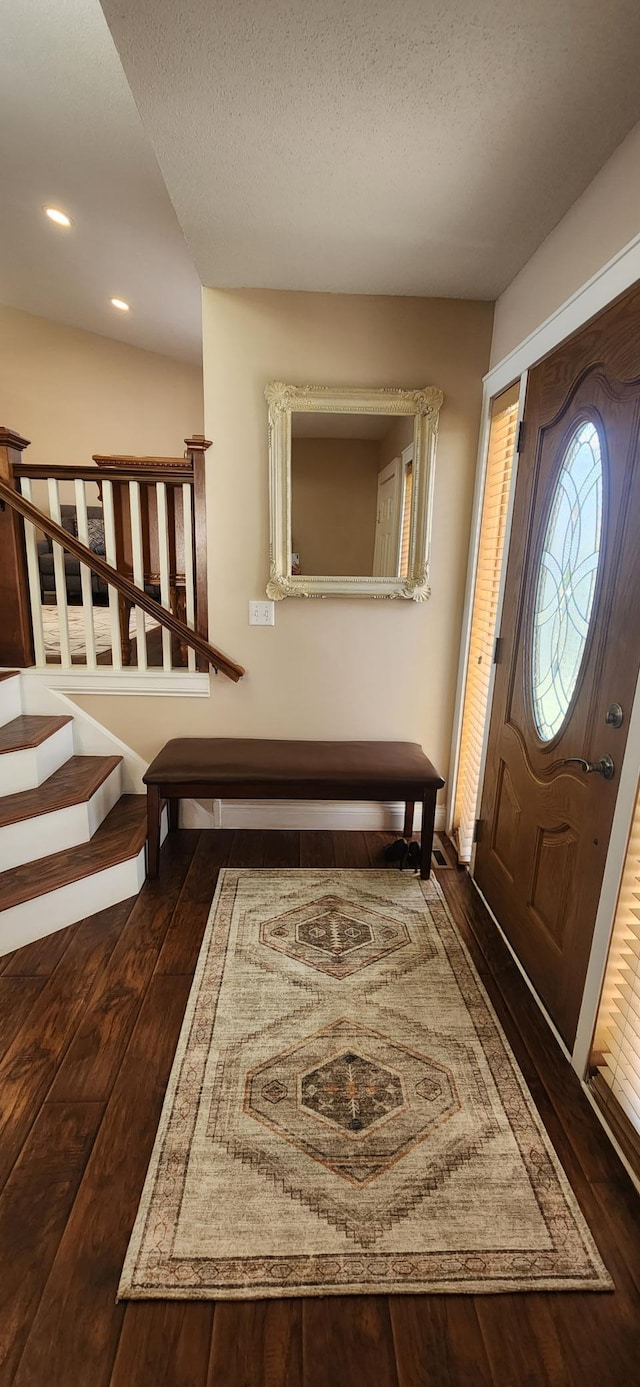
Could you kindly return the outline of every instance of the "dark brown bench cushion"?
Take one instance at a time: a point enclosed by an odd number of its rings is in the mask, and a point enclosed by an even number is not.
[[[414,789],[417,800],[427,784],[441,786],[445,783],[417,743],[368,741],[297,741],[252,739],[187,737],[170,740],[150,765],[143,778],[145,783],[162,785],[211,782],[231,786],[248,782],[281,788],[283,792],[303,782],[352,785],[386,785],[398,787],[398,794],[405,795]]]

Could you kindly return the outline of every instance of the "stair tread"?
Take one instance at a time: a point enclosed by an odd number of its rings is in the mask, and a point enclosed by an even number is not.
[[[0,682],[1,682],[7,679],[17,677],[21,671],[15,670],[4,670],[0,672]]]
[[[40,786],[0,798],[0,828],[58,810],[88,801],[104,781],[122,761],[122,756],[77,755],[72,757]]]
[[[137,856],[146,841],[146,797],[142,795],[123,795],[88,843],[15,867],[0,875],[0,912],[64,886],[75,881]]]
[[[73,721],[72,716],[57,716],[27,715],[23,714],[0,727],[0,754],[32,748],[40,745],[64,726]]]

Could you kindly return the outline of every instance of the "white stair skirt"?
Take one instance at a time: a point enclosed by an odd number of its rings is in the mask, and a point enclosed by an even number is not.
[[[146,875],[146,843],[141,843],[144,812],[141,777],[146,765],[133,751],[75,705],[46,687],[44,670],[37,679],[31,669],[0,681],[0,727],[19,717],[69,718],[35,746],[17,748],[0,754],[0,798],[31,790],[36,809],[52,805],[43,812],[0,826],[0,957],[139,894]],[[118,815],[122,795],[138,797],[138,807],[132,821],[137,825],[128,858],[121,860],[121,843],[114,842],[113,861],[97,852],[95,871],[88,871],[87,847],[111,814]],[[74,756],[108,758],[110,762],[91,769],[86,765],[65,778],[59,797],[54,786],[45,801],[38,794],[46,782]],[[59,853],[68,854],[65,884],[45,889],[52,860]],[[14,894],[11,872],[16,869],[24,875]],[[163,813],[162,838],[167,834],[167,814]],[[51,881],[59,880],[58,864],[54,864]],[[22,805],[22,812],[29,814],[33,804]],[[54,808],[58,798],[71,801]],[[85,855],[74,863],[74,852]],[[34,893],[27,900],[25,886]],[[27,876],[31,862],[34,866],[31,877]],[[73,802],[74,788],[79,798]]]
[[[0,680],[0,727],[19,716],[21,712],[20,678],[19,674],[12,677]]]

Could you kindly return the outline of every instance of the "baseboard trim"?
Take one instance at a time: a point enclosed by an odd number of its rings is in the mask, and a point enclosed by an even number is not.
[[[404,804],[400,802],[372,803],[368,802],[257,800],[202,800],[188,799],[181,801],[180,822],[182,827],[203,829],[226,828],[316,830],[346,830],[402,832],[404,821]],[[435,820],[435,831],[444,831],[446,819],[446,805],[437,805]],[[421,805],[415,805],[414,830],[419,831],[421,819]]]
[[[564,1056],[573,1067],[571,1053],[556,1026],[516,952],[473,876],[469,874],[472,884],[500,935],[520,973],[527,987],[538,1007]]]
[[[592,1108],[638,1193],[640,1195],[640,1179],[637,1172],[633,1168],[619,1143],[599,1105],[594,1099],[587,1083],[581,1078],[581,1087]]]

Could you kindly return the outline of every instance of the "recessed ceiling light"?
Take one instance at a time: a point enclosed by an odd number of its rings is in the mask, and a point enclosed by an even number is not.
[[[54,207],[45,207],[45,212],[48,218],[56,224],[67,228],[72,225],[71,218],[64,212]]]
[[[110,300],[111,304],[117,309],[124,312],[128,312],[130,307],[128,303],[121,299],[113,296]]]

